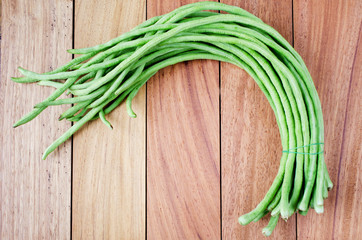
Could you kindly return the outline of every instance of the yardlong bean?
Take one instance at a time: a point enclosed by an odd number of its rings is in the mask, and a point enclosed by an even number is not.
[[[91,47],[67,50],[68,52],[81,55],[53,71],[41,74],[19,68],[24,77],[11,78],[14,82],[23,83],[37,82],[38,85],[54,87],[55,91],[41,103],[36,104],[34,110],[15,123],[14,128],[33,119],[49,106],[65,104],[73,105],[59,116],[59,120],[65,119],[74,122],[73,126],[47,148],[43,156],[43,160],[55,149],[69,138],[87,122],[99,118],[109,129],[114,128],[105,117],[125,100],[129,117],[137,117],[132,108],[132,101],[142,86],[161,69],[180,62],[198,59],[209,59],[231,63],[245,70],[255,81],[266,97],[274,112],[279,129],[283,150],[277,175],[262,201],[250,212],[241,216],[238,221],[244,225],[271,214],[270,223],[262,230],[263,234],[269,236],[277,224],[279,218],[287,219],[296,212],[305,215],[311,207],[318,213],[324,212],[323,202],[333,185],[330,179],[324,159],[324,129],[321,105],[316,89],[306,66],[301,57],[285,39],[274,29],[255,16],[240,8],[216,2],[200,2],[182,6],[167,14],[149,19],[128,32],[105,43]],[[58,99],[64,93],[72,93],[74,97]],[[220,12],[208,12],[213,9]]]

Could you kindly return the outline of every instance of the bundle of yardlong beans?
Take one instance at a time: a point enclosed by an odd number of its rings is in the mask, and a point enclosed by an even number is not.
[[[17,122],[14,128],[31,120],[50,105],[73,104],[70,108],[60,115],[60,120],[65,119],[75,123],[72,127],[45,150],[43,160],[56,148],[70,137],[88,121],[99,118],[108,126],[112,126],[104,117],[126,99],[127,113],[132,117],[136,116],[132,109],[132,100],[143,85],[160,69],[180,62],[198,59],[211,59],[235,64],[250,74],[266,96],[275,114],[280,131],[283,152],[278,172],[268,192],[255,209],[239,218],[239,222],[244,225],[258,220],[270,212],[270,222],[263,230],[264,235],[270,235],[277,223],[280,217],[286,220],[295,212],[305,215],[311,206],[318,213],[323,212],[323,201],[327,196],[332,184],[328,174],[323,155],[324,131],[321,104],[311,77],[301,57],[279,33],[255,16],[240,8],[215,2],[201,2],[183,6],[167,14],[149,19],[132,30],[104,44],[88,48],[68,50],[71,54],[82,54],[65,65],[53,71],[41,74],[18,68],[24,77],[11,79],[16,82],[23,83],[36,82],[40,85],[53,87],[57,89],[46,99],[35,106],[34,110]],[[58,99],[64,92],[73,94],[73,98]],[[215,10],[227,12],[226,14],[211,12],[206,10]]]

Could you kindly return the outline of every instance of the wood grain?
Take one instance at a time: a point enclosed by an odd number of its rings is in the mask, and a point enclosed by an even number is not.
[[[356,218],[361,217],[361,211],[357,212],[352,216],[353,212],[360,210],[356,205],[361,205],[358,191],[356,193],[357,182],[349,182],[358,179],[357,171],[361,152],[360,148],[353,146],[360,146],[361,130],[353,117],[358,116],[360,97],[357,101],[358,93],[351,90],[361,79],[359,74],[361,62],[360,57],[357,57],[358,44],[361,28],[361,21],[362,1],[348,1],[348,5],[343,1],[295,1],[294,10],[294,32],[296,49],[305,61],[315,83],[321,99],[325,125],[325,157],[334,187],[325,203],[324,213],[318,216],[313,210],[305,217],[298,217],[298,238],[305,239],[356,239],[351,236],[359,232],[354,228],[358,226]],[[351,179],[341,179],[347,176]],[[362,190],[360,184],[358,190]],[[357,91],[361,93],[361,88]]]
[[[274,114],[266,98],[254,81],[244,70],[230,64],[221,63],[221,121],[222,195],[222,231],[223,239],[259,239],[263,238],[261,231],[268,223],[269,217],[264,218],[258,222],[243,226],[238,223],[238,217],[252,210],[262,199],[269,188],[277,173],[282,150],[278,128]],[[224,0],[220,2],[240,7],[259,17],[265,22],[275,28],[291,43],[292,39],[292,20],[291,1],[245,1]],[[295,215],[286,222],[280,221],[269,239],[296,239],[296,232]]]
[[[168,12],[194,0],[179,0],[173,1],[147,0],[147,14],[145,0],[81,0],[75,0],[75,19],[73,19],[73,2],[69,0],[0,0],[1,12],[0,147],[0,239],[120,239],[146,239],[173,239],[262,239],[261,228],[267,224],[267,219],[241,227],[237,222],[238,217],[252,209],[261,200],[276,174],[281,152],[280,138],[274,115],[266,99],[255,83],[243,70],[226,63],[219,64],[212,61],[194,61],[175,65],[162,70],[148,82],[146,111],[146,87],[139,92],[133,103],[138,118],[130,119],[123,104],[107,117],[113,123],[114,131],[109,130],[99,121],[91,122],[74,136],[73,145],[68,140],[44,161],[40,160],[43,150],[71,126],[68,122],[57,122],[58,115],[69,106],[51,107],[33,121],[14,130],[11,125],[54,90],[32,84],[17,84],[10,81],[10,76],[19,76],[16,68],[20,66],[39,72],[48,71],[69,61],[72,56],[64,51],[72,47],[72,22],[75,21],[75,47],[86,47],[104,42],[127,31],[148,18]],[[325,122],[325,157],[334,187],[325,203],[325,212],[319,216],[311,210],[306,217],[294,217],[286,223],[280,222],[270,239],[359,239],[362,234],[362,148],[362,112],[361,108],[362,76],[362,1],[314,1],[220,0],[225,3],[241,7],[255,14],[274,27],[290,42],[294,41],[296,50],[300,53],[312,75],[321,99]],[[73,173],[73,183],[71,188],[71,173]],[[71,191],[73,212],[71,216]],[[73,152],[73,170],[71,161]]]
[[[73,239],[145,239],[145,90],[142,89],[133,102],[134,110],[138,115],[137,119],[132,119],[127,115],[125,105],[121,105],[107,117],[115,129],[110,130],[99,120],[90,123],[74,136],[73,181]],[[145,20],[145,1],[82,0],[76,1],[75,10],[75,47],[86,47],[105,42],[131,29]]]
[[[147,239],[220,239],[220,215],[219,120],[219,67],[218,62],[206,61],[193,61],[175,65],[161,70],[149,82],[147,86]],[[187,4],[194,1],[173,1],[147,0],[148,18],[168,12],[182,5]]]
[[[34,84],[22,84],[14,83],[10,80],[10,76],[20,76],[17,70],[18,65],[37,72],[49,71],[55,67],[65,63],[71,59],[71,55],[64,51],[72,46],[72,2],[51,0],[47,1],[36,1],[6,0],[1,2],[3,9],[2,16],[1,67],[0,94],[0,183],[0,239],[70,239],[70,233],[71,142],[67,141],[51,154],[46,161],[41,160],[43,150],[65,131],[70,127],[69,123],[56,121],[61,112],[66,110],[66,107],[53,107],[47,110],[31,122],[14,130],[11,125],[22,116],[32,110],[34,105],[41,101],[54,91],[50,88],[40,87]]]
[[[362,33],[360,28],[350,79],[349,93],[347,101],[345,125],[341,153],[339,171],[337,182],[336,191],[337,198],[334,211],[333,228],[332,238],[336,239],[359,239],[362,235],[362,184],[362,149],[361,145],[362,141],[362,104],[361,106],[362,92]]]

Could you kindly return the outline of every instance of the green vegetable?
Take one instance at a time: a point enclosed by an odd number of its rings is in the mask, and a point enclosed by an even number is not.
[[[33,119],[49,106],[63,104],[74,104],[61,115],[59,120],[65,119],[75,122],[71,128],[46,149],[43,159],[84,125],[88,121],[99,118],[112,130],[112,126],[104,117],[126,99],[127,112],[132,117],[137,117],[132,108],[132,100],[143,85],[160,69],[180,62],[198,59],[209,59],[228,62],[240,67],[250,74],[266,96],[275,114],[281,137],[283,152],[278,173],[264,198],[255,209],[239,218],[239,222],[244,225],[258,220],[271,212],[270,222],[262,233],[269,236],[275,227],[280,216],[285,220],[298,211],[305,216],[310,206],[319,213],[323,211],[323,202],[333,185],[328,174],[323,155],[324,132],[323,119],[320,101],[311,77],[301,57],[277,31],[243,9],[215,2],[201,2],[183,6],[167,14],[153,18],[141,24],[132,30],[104,44],[88,48],[67,50],[68,52],[81,55],[63,66],[51,72],[40,74],[19,68],[24,77],[11,79],[16,82],[23,83],[36,82],[40,85],[49,86],[57,89],[48,98],[35,106],[34,110],[15,123],[14,128]],[[64,99],[57,99],[65,92],[71,93],[76,97]],[[205,10],[225,11],[229,14],[210,12]]]

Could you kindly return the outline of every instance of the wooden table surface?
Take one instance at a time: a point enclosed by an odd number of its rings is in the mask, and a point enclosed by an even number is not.
[[[42,151],[72,125],[66,121],[58,122],[57,118],[66,107],[51,107],[30,123],[13,130],[12,124],[52,92],[51,88],[28,84],[17,84],[10,81],[10,76],[19,76],[18,65],[37,72],[49,71],[73,58],[65,49],[91,46],[104,42],[129,30],[147,19],[170,11],[194,0],[42,0],[2,0],[0,108],[0,239],[251,239],[262,239],[261,228],[267,224],[267,219],[241,227],[237,221],[238,216],[252,209],[262,199],[276,174],[282,149],[276,122],[271,107],[252,79],[242,70],[229,64],[203,60],[182,63],[163,69],[148,82],[135,99],[134,108],[139,117],[129,119],[123,104],[108,116],[114,127],[112,132],[99,121],[90,122],[48,157],[46,161],[41,160]],[[286,222],[280,221],[270,239],[362,239],[362,108],[361,104],[362,94],[362,0],[242,0],[220,0],[222,2],[244,8],[275,28],[292,44],[304,59],[314,80],[321,100],[325,122],[325,158],[334,186],[325,203],[325,212],[319,216],[311,210],[306,217],[294,216]]]

